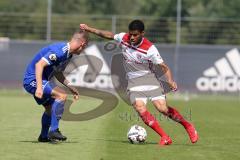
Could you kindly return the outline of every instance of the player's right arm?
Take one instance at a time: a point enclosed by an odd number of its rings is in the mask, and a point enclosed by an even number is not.
[[[89,25],[84,24],[80,24],[80,29],[85,30],[88,32],[95,34],[103,38],[109,39],[112,40],[114,39],[114,33],[113,33],[109,31],[102,30],[91,27],[87,26]]]
[[[42,59],[38,61],[35,65],[36,82],[36,86],[37,88],[35,94],[36,97],[41,99],[43,95],[42,80],[42,75],[44,68],[44,67],[48,65],[48,63]]]

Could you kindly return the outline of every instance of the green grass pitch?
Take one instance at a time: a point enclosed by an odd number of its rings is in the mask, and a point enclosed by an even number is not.
[[[160,124],[171,137],[174,143],[170,146],[160,148],[157,144],[159,138],[156,133],[147,127],[140,121],[135,116],[133,109],[122,101],[120,101],[118,106],[111,112],[98,118],[87,121],[76,122],[62,121],[60,126],[61,130],[68,138],[66,142],[55,144],[48,144],[38,143],[37,140],[40,128],[40,120],[43,109],[41,106],[37,106],[31,97],[18,91],[0,91],[0,160],[41,160],[45,159],[52,160],[193,160],[239,160],[240,158],[240,101],[239,97],[221,97],[217,96],[211,97],[194,97],[187,101],[170,96],[169,103],[174,106],[189,119],[194,123],[200,136],[199,143],[192,145],[183,127],[165,118],[161,117]],[[134,124],[138,124],[147,129],[148,136],[145,144],[135,145],[128,143],[126,136],[127,130]],[[81,97],[80,101],[71,106],[71,112],[78,113],[93,109],[98,104],[102,101],[87,97]],[[150,104],[149,108],[152,112],[156,113],[155,109]]]

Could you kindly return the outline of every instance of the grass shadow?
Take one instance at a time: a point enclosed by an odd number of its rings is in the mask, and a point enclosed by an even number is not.
[[[127,144],[131,144],[128,140],[124,140],[114,139],[105,139],[97,138],[95,139],[87,139],[85,140],[96,141],[103,141],[107,142],[120,143]],[[159,143],[155,142],[152,142],[146,141],[148,142],[141,143],[138,145],[155,145]]]
[[[47,142],[43,144],[59,144],[65,143],[69,144],[80,143],[77,141],[56,141],[54,142]],[[22,140],[24,141],[19,141],[17,142],[24,143],[29,143],[38,144],[42,144],[44,143],[42,142],[38,142],[36,139],[35,141],[29,140]]]

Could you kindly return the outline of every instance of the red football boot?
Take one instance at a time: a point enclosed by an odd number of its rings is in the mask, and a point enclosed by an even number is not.
[[[191,125],[185,128],[187,132],[192,143],[196,143],[198,140],[198,134],[194,126],[191,124]]]
[[[160,141],[159,144],[160,145],[162,146],[167,145],[171,145],[172,143],[172,141],[170,137],[168,136],[163,136]]]

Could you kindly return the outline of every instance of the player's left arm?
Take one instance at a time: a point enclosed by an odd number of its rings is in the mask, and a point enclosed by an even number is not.
[[[173,79],[172,73],[170,69],[166,63],[165,64],[157,49],[154,45],[152,45],[148,52],[148,53],[150,57],[150,61],[154,64],[158,65],[165,75],[166,78],[168,83],[169,83],[170,87],[173,91],[176,91],[177,89],[177,85],[175,81]]]
[[[166,77],[171,89],[174,91],[178,90],[177,89],[177,85],[175,81],[173,79],[172,73],[170,69],[167,64],[166,65],[163,61],[163,63],[160,63],[159,65],[163,72],[164,74],[165,72],[165,77]]]
[[[55,75],[56,79],[70,90],[74,97],[74,99],[77,99],[75,100],[79,99],[79,94],[78,90],[74,87],[70,86],[70,83],[66,78],[63,73],[64,72],[56,72]]]

